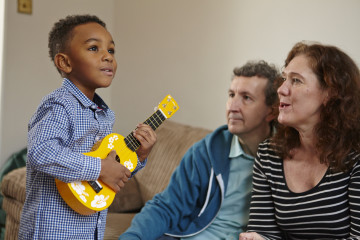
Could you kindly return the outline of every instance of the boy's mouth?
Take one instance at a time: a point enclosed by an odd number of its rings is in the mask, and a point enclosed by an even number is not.
[[[101,71],[108,75],[113,75],[113,69],[111,68],[102,68]]]

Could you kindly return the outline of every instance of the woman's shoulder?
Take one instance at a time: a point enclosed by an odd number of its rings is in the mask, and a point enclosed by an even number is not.
[[[276,147],[276,144],[270,139],[266,139],[266,140],[259,144],[257,155],[256,159],[264,165],[273,165],[277,166],[281,165],[282,161],[282,159],[280,156],[279,152]]]
[[[279,153],[279,151],[277,149],[276,144],[271,140],[273,139],[269,138],[260,143],[258,147],[258,152],[260,152],[266,154],[271,154],[276,156],[274,157],[278,157]]]

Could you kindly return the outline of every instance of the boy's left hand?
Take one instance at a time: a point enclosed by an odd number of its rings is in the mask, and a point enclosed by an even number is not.
[[[146,159],[151,151],[151,150],[157,139],[157,137],[155,131],[148,125],[141,123],[139,124],[138,124],[136,129],[133,132],[134,137],[139,141],[141,145],[140,146],[136,152],[139,159],[142,162]]]

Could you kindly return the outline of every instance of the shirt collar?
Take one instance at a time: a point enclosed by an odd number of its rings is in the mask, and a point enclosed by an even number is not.
[[[233,136],[230,149],[229,158],[236,158],[242,156],[243,156],[249,159],[253,159],[255,158],[245,153],[241,146],[239,142],[238,136],[234,135]]]
[[[72,93],[84,107],[93,109],[94,110],[99,109],[97,108],[104,109],[108,108],[108,107],[105,103],[101,98],[102,97],[98,96],[95,92],[94,99],[94,101],[91,101],[84,93],[79,90],[75,84],[68,79],[66,78],[64,78],[63,85],[63,87]]]

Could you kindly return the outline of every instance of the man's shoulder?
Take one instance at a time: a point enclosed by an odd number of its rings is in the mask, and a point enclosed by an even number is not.
[[[229,132],[228,127],[227,125],[222,125],[206,136],[205,139],[207,141],[210,143],[214,142],[218,143],[222,143],[227,145],[231,144],[231,140],[233,136],[233,134]]]

